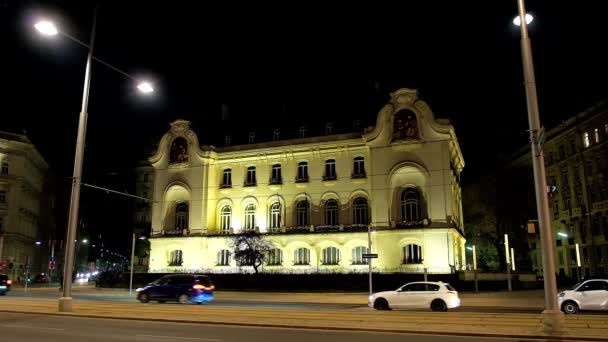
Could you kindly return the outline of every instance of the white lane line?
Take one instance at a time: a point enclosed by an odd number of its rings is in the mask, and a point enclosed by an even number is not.
[[[13,325],[5,324],[1,326],[3,327],[12,328],[19,328],[34,329],[51,330],[62,331],[66,329],[60,328],[42,327],[31,326],[25,325]]]
[[[149,337],[154,338],[175,339],[193,340],[206,341],[222,341],[221,339],[209,338],[204,338],[188,337],[170,336],[158,335],[154,335],[136,334],[137,337]]]

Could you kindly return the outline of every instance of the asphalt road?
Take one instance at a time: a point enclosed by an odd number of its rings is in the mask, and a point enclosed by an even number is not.
[[[241,342],[245,341],[254,342],[281,342],[285,341],[296,342],[337,342],[341,341],[356,342],[380,341],[385,342],[429,342],[433,341],[460,342],[482,341],[503,342],[522,341],[522,339],[492,338],[481,337],[395,334],[339,331],[296,329],[265,328],[194,324],[168,323],[122,320],[81,318],[27,314],[18,314],[0,313],[0,340],[4,342],[49,342],[142,341],[150,342],[161,341],[165,342],[176,341]]]

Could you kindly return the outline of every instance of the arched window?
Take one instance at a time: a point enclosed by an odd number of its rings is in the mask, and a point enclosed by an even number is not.
[[[223,206],[220,212],[220,230],[223,232],[229,232],[229,231],[231,227],[231,219],[232,211],[230,206],[228,205],[224,205],[226,206]]]
[[[409,244],[403,247],[403,264],[418,264],[423,262],[422,248],[420,245],[414,244]]]
[[[405,222],[417,222],[422,219],[421,214],[421,207],[420,194],[418,190],[414,188],[406,188],[401,194],[401,220]]]
[[[276,248],[268,251],[268,253],[266,257],[266,261],[267,265],[272,265],[276,266],[282,264],[282,250]]]
[[[353,173],[352,177],[355,178],[364,178],[366,175],[364,164],[364,157],[355,157],[354,160],[353,169]]]
[[[325,202],[325,225],[331,226],[335,226],[338,225],[338,204],[336,200],[332,199],[329,200]]]
[[[340,261],[340,252],[338,248],[334,247],[329,247],[322,250],[323,257],[322,262],[325,265],[338,265]]]
[[[187,162],[188,160],[188,150],[187,152],[188,145],[187,140],[182,137],[178,137],[173,140],[171,147],[170,154],[170,163],[174,163]]]
[[[368,259],[363,259],[363,254],[369,253],[367,247],[361,246],[359,246],[352,249],[352,264],[355,265],[365,265],[368,263]]]
[[[185,203],[181,203],[177,205],[175,219],[176,217],[175,228],[177,230],[182,230],[187,229],[188,225],[188,204]]]
[[[276,202],[271,205],[270,209],[270,213],[269,228],[274,229],[276,229],[280,228],[281,222],[281,210],[280,203]]]
[[[353,223],[359,225],[368,225],[369,223],[368,206],[367,199],[363,198],[364,197],[359,197],[354,200],[353,205]]]
[[[255,222],[256,208],[254,204],[248,204],[245,210],[245,213],[244,230],[253,230],[255,227]]]
[[[294,251],[294,265],[309,265],[310,263],[310,253],[309,249],[305,248],[299,248]]]
[[[309,225],[309,208],[308,201],[304,200],[297,202],[296,209],[296,226],[299,227],[303,227]]]
[[[231,256],[231,252],[229,250],[223,249],[225,250],[220,250],[217,254],[217,266],[226,266],[230,265]]]
[[[419,139],[419,134],[416,115],[413,111],[405,109],[395,113],[393,120],[393,139]]]
[[[182,266],[183,262],[183,252],[180,250],[174,250],[170,253],[169,266]]]

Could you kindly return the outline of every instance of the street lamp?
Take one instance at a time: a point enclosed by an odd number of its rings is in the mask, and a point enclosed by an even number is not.
[[[558,232],[557,235],[561,237],[566,238],[568,237],[567,233],[562,232]]]
[[[564,331],[564,314],[559,310],[557,299],[557,291],[555,273],[553,240],[551,232],[545,169],[542,145],[544,138],[544,131],[541,127],[540,123],[535,80],[531,46],[527,28],[528,22],[526,15],[524,0],[517,0],[519,18],[526,18],[520,21],[522,60],[524,75],[530,137],[532,162],[533,166],[536,200],[542,250],[543,272],[545,295],[545,309],[542,313],[542,318],[544,329],[547,333],[560,333]]]
[[[132,248],[131,252],[130,269],[130,277],[129,296],[133,295],[132,294],[133,283],[134,263],[134,254],[136,239],[136,235],[134,232],[132,235]],[[145,236],[141,236],[137,239],[141,240],[145,240],[146,238]]]
[[[526,12],[525,17],[526,24],[530,24],[533,20],[534,19],[532,15]],[[514,25],[519,26],[517,27],[521,26],[521,18],[522,17],[518,16],[513,19],[513,21]]]
[[[90,43],[87,44],[64,32],[60,31],[52,21],[44,20],[38,22],[33,26],[42,34],[48,36],[54,36],[60,33],[65,37],[88,48],[85,72],[81,111],[80,110],[75,156],[69,212],[67,236],[66,241],[74,241],[76,236],[80,197],[80,191],[85,140],[91,73],[91,63],[93,59],[122,74],[134,80],[135,78],[119,69],[93,56],[98,6],[96,6],[94,10],[92,27],[90,37]],[[60,312],[72,312],[71,281],[65,281],[61,297],[59,299],[58,308]],[[64,279],[71,279],[73,270],[74,256],[74,243],[68,243],[65,251],[64,274]],[[144,93],[151,93],[153,89],[151,84],[147,81],[146,86],[137,87]]]

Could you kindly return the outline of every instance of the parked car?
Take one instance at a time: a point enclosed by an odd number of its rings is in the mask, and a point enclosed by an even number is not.
[[[3,274],[0,274],[0,295],[3,296],[9,291],[12,284],[12,280],[10,280],[8,276]]]
[[[49,277],[44,273],[40,273],[35,276],[33,281],[36,283],[48,283],[49,281]]]
[[[176,301],[183,304],[194,302],[200,304],[213,300],[213,291],[215,288],[212,284],[208,276],[204,275],[178,274],[164,276],[149,284],[143,288],[137,289],[137,298],[141,303],[146,303],[152,300],[162,303],[169,301]]]
[[[608,311],[608,279],[589,279],[575,285],[569,290],[558,293],[558,303],[562,311],[567,314],[575,314],[582,310],[603,311]]]
[[[446,311],[450,309],[459,307],[461,303],[458,293],[450,284],[441,282],[414,282],[406,284],[394,291],[386,291],[373,294],[368,298],[368,306],[378,310],[385,310],[405,308],[423,308],[430,309],[434,311]]]

